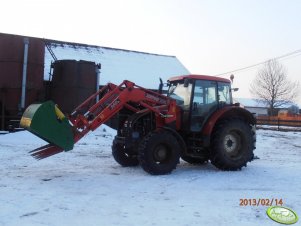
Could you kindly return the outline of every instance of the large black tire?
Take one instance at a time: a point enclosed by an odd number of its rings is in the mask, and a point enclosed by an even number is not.
[[[181,156],[182,160],[183,160],[191,164],[197,165],[202,164],[204,164],[208,162],[208,158],[198,157],[185,156]]]
[[[120,165],[124,167],[137,166],[139,163],[137,155],[134,155],[129,152],[124,147],[124,146],[116,142],[114,138],[112,146],[112,154],[116,162],[120,164]]]
[[[155,131],[157,132],[152,132],[145,137],[141,142],[138,148],[138,156],[139,162],[143,169],[147,172],[153,175],[162,175],[167,174],[172,172],[176,167],[179,162],[180,154],[180,146],[177,140],[170,132],[166,131]]]
[[[211,163],[218,168],[222,170],[232,170],[230,171],[240,170],[244,166],[246,166],[249,161],[253,160],[254,156],[253,151],[255,148],[255,142],[254,133],[251,126],[246,122],[240,119],[233,119],[231,120],[225,120],[218,124],[214,131],[212,140],[211,144],[210,157]]]

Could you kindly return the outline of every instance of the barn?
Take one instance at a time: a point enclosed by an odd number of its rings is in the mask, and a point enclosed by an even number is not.
[[[170,76],[188,74],[190,73],[179,60],[174,56],[156,54],[77,43],[16,35],[0,33],[0,130],[11,129],[17,125],[21,115],[25,108],[32,103],[37,102],[41,102],[50,99],[60,101],[63,109],[67,109],[68,111],[94,92],[99,85],[103,85],[109,82],[120,84],[123,80],[130,80],[141,86],[153,89],[157,89],[159,82],[159,77],[166,81]]]

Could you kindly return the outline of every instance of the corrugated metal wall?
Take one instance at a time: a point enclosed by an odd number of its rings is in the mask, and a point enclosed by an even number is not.
[[[44,82],[45,43],[43,39],[20,36],[0,33],[0,129],[8,129],[8,124],[12,124],[9,120],[18,120],[24,109],[21,109],[22,84],[24,60],[25,42],[28,41],[27,67],[26,73],[25,108],[29,105],[35,102],[41,102],[50,99],[59,105],[65,113],[69,113],[88,97],[96,91],[97,76],[95,71],[97,66],[94,62],[69,60],[56,61],[54,65],[52,81]]]
[[[24,56],[24,38],[25,37],[5,34],[0,34],[0,101],[5,103],[6,112],[10,115],[14,115],[18,113],[21,97],[22,80]],[[43,87],[44,62],[45,46],[42,40],[33,38],[29,38],[28,58],[27,69],[27,75],[26,94],[25,107],[32,103],[34,101],[41,98]]]

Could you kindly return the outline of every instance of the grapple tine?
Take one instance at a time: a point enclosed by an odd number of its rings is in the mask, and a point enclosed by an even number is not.
[[[63,149],[57,146],[53,145],[49,144],[51,145],[46,145],[37,149],[34,150],[28,153],[31,153],[31,157],[32,156],[37,159],[40,160],[51,156],[64,151]]]
[[[45,145],[41,147],[35,149],[29,152],[30,153],[38,152],[40,150],[45,149],[51,146],[54,146],[52,144],[49,144]]]

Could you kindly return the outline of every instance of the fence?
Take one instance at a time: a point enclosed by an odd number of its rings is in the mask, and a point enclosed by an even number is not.
[[[257,125],[264,125],[277,127],[278,130],[301,130],[301,117],[299,116],[258,116],[257,119]]]

